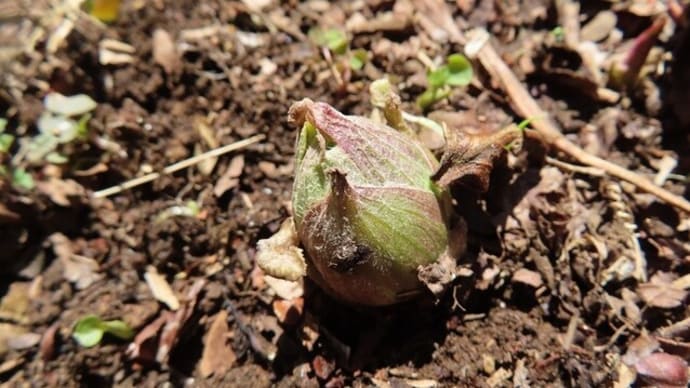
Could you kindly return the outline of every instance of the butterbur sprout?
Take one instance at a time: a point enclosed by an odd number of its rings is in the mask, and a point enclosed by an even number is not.
[[[424,292],[425,286],[436,294],[451,280],[457,255],[464,249],[464,229],[449,226],[455,223],[448,189],[433,180],[441,173],[440,182],[466,174],[455,166],[440,168],[438,160],[408,133],[363,117],[344,115],[329,105],[305,99],[294,104],[289,111],[289,122],[301,129],[296,144],[295,174],[292,197],[293,218],[287,220],[273,237],[259,241],[256,259],[259,266],[269,275],[288,280],[296,280],[306,275],[332,296],[348,303],[370,305],[388,305],[403,301]],[[485,145],[474,138],[460,146],[448,149],[463,151],[459,155],[443,158],[451,163],[461,160],[465,162],[476,154],[481,158],[485,153],[474,145]],[[470,161],[471,172],[478,171],[477,164]],[[501,149],[492,145],[488,149]]]
[[[418,279],[418,267],[435,262],[447,247],[447,222],[449,207],[448,193],[429,178],[439,165],[435,157],[414,140],[390,127],[362,117],[345,116],[327,104],[303,100],[293,105],[289,113],[290,124],[302,127],[297,142],[295,179],[293,189],[293,225],[283,226],[283,237],[292,226],[305,251],[306,274],[325,290],[337,298],[350,303],[386,306],[419,293],[422,285]],[[265,248],[272,243],[265,240],[259,243],[258,264],[270,275],[292,279],[298,278],[305,267],[300,264],[299,251],[292,249],[292,257],[279,257],[273,248],[268,255]],[[293,269],[286,271],[286,265]]]

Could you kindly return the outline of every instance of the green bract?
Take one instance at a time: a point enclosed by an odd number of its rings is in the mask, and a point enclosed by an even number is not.
[[[376,305],[392,304],[418,293],[422,286],[418,278],[418,267],[436,262],[448,245],[446,218],[448,195],[429,178],[437,170],[438,162],[428,150],[406,135],[387,126],[362,117],[343,115],[326,103],[316,103],[305,99],[290,108],[290,122],[301,127],[296,150],[296,168],[292,199],[295,230],[305,250],[308,275],[324,289],[338,298],[352,303]]]

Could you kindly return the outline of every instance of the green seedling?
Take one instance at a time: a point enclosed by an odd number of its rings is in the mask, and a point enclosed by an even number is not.
[[[542,117],[532,117],[524,119],[515,126],[520,132],[524,133],[533,122],[541,118]],[[513,151],[514,148],[517,143],[515,142],[511,142],[505,145],[504,144],[504,149],[509,152]]]
[[[565,36],[564,28],[561,26],[557,26],[550,31],[551,35],[559,42],[563,41]]]
[[[23,144],[26,160],[31,163],[38,163],[44,161],[55,164],[61,164],[67,162],[68,158],[59,152],[59,147],[64,144],[68,144],[72,142],[85,140],[88,132],[88,121],[91,117],[89,112],[96,108],[96,103],[89,96],[82,94],[69,97],[56,93],[46,95],[44,102],[45,110],[39,118],[37,124],[40,133]]]
[[[109,334],[123,340],[129,340],[134,337],[134,332],[131,327],[121,320],[113,320],[105,321],[95,315],[87,315],[79,320],[75,325],[72,336],[82,347],[92,347],[100,343],[105,333]]]
[[[309,39],[317,46],[328,48],[334,54],[342,60],[342,64],[346,65],[352,70],[360,70],[366,63],[368,59],[368,51],[361,49],[351,50],[349,46],[349,40],[346,34],[342,31],[338,29],[325,29],[318,27],[314,27],[309,30],[308,35]]]
[[[4,131],[8,123],[6,119],[0,119],[0,155],[3,164],[0,174],[11,178],[14,187],[30,190],[34,187],[34,180],[26,168],[31,165],[56,164],[64,164],[70,160],[64,153],[70,154],[71,145],[86,141],[88,134],[88,122],[91,116],[90,112],[96,108],[96,102],[87,95],[64,96],[58,93],[49,93],[44,100],[44,110],[36,123],[39,134],[32,137],[17,137]],[[12,148],[16,148],[16,153],[10,157],[1,157],[9,154]],[[18,146],[14,147],[15,139]]]
[[[10,134],[4,133],[5,129],[7,125],[7,120],[3,118],[0,118],[0,154],[4,153],[8,153],[12,145],[14,140],[14,136]]]
[[[427,74],[428,89],[417,98],[417,103],[420,108],[425,109],[437,102],[447,97],[450,93],[452,87],[465,86],[471,82],[473,75],[473,69],[471,64],[465,56],[456,53],[448,56],[445,64]]]
[[[35,183],[33,179],[32,175],[22,168],[15,168],[12,172],[12,182],[13,186],[21,188],[26,190],[30,190],[35,187]]]

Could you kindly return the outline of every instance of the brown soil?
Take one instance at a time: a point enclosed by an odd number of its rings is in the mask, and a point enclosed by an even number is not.
[[[424,65],[416,58],[418,51],[439,59],[463,48],[446,37],[435,39],[417,19],[402,27],[392,24],[352,34],[351,47],[367,49],[372,57],[361,71],[345,71],[340,85],[320,50],[304,36],[312,25],[341,26],[357,11],[369,20],[388,11],[405,12],[405,1],[272,2],[262,11],[252,11],[246,2],[207,1],[131,1],[125,1],[117,21],[101,27],[82,15],[54,54],[48,53],[48,40],[65,16],[41,2],[20,2],[1,27],[0,42],[44,27],[46,33],[31,53],[18,52],[2,62],[0,116],[8,118],[8,131],[20,137],[34,135],[46,92],[86,93],[99,103],[89,123],[89,140],[69,151],[70,162],[60,168],[49,165],[29,167],[36,182],[72,179],[87,192],[68,195],[68,203],[56,204],[56,186],[22,190],[6,179],[0,185],[0,292],[30,299],[17,316],[0,315],[0,323],[41,335],[41,341],[0,351],[0,380],[11,386],[157,386],[169,381],[176,386],[484,386],[611,386],[621,378],[621,359],[646,332],[662,344],[654,348],[684,358],[690,356],[689,329],[665,337],[660,330],[689,316],[685,293],[674,293],[678,303],[656,304],[645,298],[640,283],[664,285],[690,272],[690,240],[687,214],[613,179],[558,168],[545,162],[544,155],[569,160],[532,141],[497,167],[486,195],[456,187],[459,212],[469,221],[469,248],[462,264],[466,270],[439,302],[422,300],[382,309],[343,306],[306,281],[302,311],[283,323],[275,315],[275,295],[254,263],[256,241],[271,235],[289,214],[295,132],[285,121],[290,104],[305,97],[329,103],[347,114],[369,114],[368,83],[387,74],[396,80],[405,111],[423,114],[413,102],[424,90]],[[589,151],[653,179],[665,154],[678,162],[676,177],[687,175],[690,164],[686,129],[667,93],[670,77],[683,77],[668,71],[648,75],[650,92],[641,89],[618,102],[593,101],[582,81],[565,82],[550,66],[569,69],[571,54],[552,41],[559,14],[551,1],[459,1],[446,4],[460,29],[486,26],[507,63],[569,136]],[[154,298],[143,277],[149,265],[157,268],[190,311],[164,360],[129,357],[128,342],[107,335],[96,347],[82,348],[71,338],[74,323],[87,314],[126,321],[137,334],[170,312]],[[434,111],[467,112],[489,130],[518,121],[508,98],[480,70],[476,81],[433,106]],[[198,128],[203,121],[219,146],[263,133],[265,140],[219,159],[209,174],[194,166],[104,199],[93,199],[89,193],[166,166],[212,148]],[[219,312],[227,313],[228,364],[206,378],[200,371],[206,338]],[[601,282],[603,274],[619,256],[631,252],[629,223],[636,225],[649,281],[631,278]],[[95,260],[97,279],[85,288],[66,278],[65,262],[56,247],[61,240],[76,255]],[[108,37],[134,46],[131,64],[101,65],[98,44]],[[653,19],[616,9],[625,41],[636,37]],[[167,63],[155,58],[153,36],[156,29],[167,31],[179,51]],[[193,217],[160,216],[192,199],[201,210]],[[595,1],[580,6],[585,21],[614,3]],[[240,165],[226,190],[213,194],[222,175]],[[667,180],[664,187],[680,196],[687,192],[685,181]],[[656,44],[661,53],[671,53],[681,32]],[[206,281],[199,294],[185,299],[199,279]],[[414,6],[435,1],[411,1]]]

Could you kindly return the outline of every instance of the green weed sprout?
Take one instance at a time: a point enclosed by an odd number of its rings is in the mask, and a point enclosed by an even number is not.
[[[121,320],[113,320],[105,321],[95,315],[87,315],[79,320],[75,325],[72,336],[78,344],[84,347],[92,347],[100,343],[104,334],[106,333],[124,340],[128,340],[134,337],[134,332],[131,327]]]
[[[416,102],[420,108],[425,109],[449,95],[452,87],[465,86],[471,82],[473,75],[473,69],[471,64],[467,58],[461,54],[456,53],[448,56],[445,64],[427,74],[427,78],[428,86],[427,90],[418,97]]]
[[[64,96],[58,93],[49,93],[44,100],[44,110],[37,122],[36,126],[39,132],[36,136],[15,138],[15,136],[4,132],[8,123],[6,119],[0,117],[0,171],[0,175],[10,177],[14,187],[30,190],[35,186],[32,175],[26,170],[27,165],[41,165],[46,163],[61,164],[68,162],[68,157],[63,154],[66,145],[86,140],[88,133],[88,121],[91,117],[90,112],[98,106],[95,101],[86,95]],[[16,148],[16,154],[11,156],[12,148]],[[13,147],[16,141],[19,147]]]
[[[349,40],[347,36],[343,31],[334,28],[326,29],[319,27],[312,27],[308,33],[308,37],[315,45],[328,48],[332,53],[346,61],[348,67],[353,70],[360,70],[366,63],[368,59],[368,52],[363,49],[358,49],[352,50],[349,46]]]
[[[86,138],[88,129],[87,124],[90,117],[90,113],[96,106],[96,102],[86,95],[82,94],[67,97],[57,93],[49,93],[44,100],[45,110],[39,118],[37,124],[40,133],[29,141],[25,142],[26,160],[31,163],[38,163],[44,161],[55,164],[61,164],[67,162],[68,158],[59,152],[59,145],[71,143],[76,140],[82,140]]]

